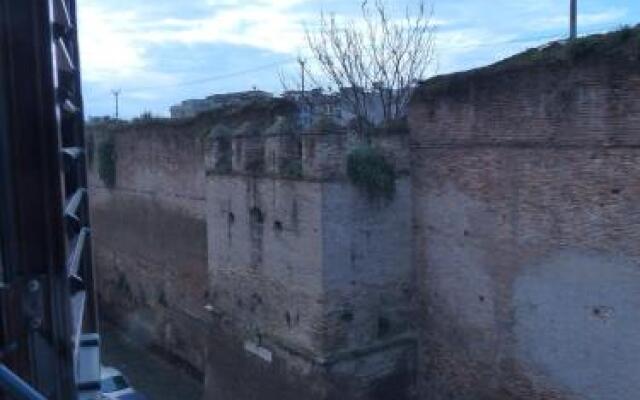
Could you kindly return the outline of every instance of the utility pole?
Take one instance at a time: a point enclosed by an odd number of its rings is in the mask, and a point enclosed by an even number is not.
[[[577,37],[577,22],[578,6],[577,4],[578,0],[570,0],[570,40],[575,40]]]
[[[305,67],[306,61],[300,57],[299,59],[298,57],[298,61],[301,67],[301,86],[302,94],[304,97],[305,93],[305,77],[306,69]]]
[[[116,120],[119,119],[119,95],[121,94],[121,90],[119,89],[117,90],[112,90],[112,93],[115,99],[115,118]]]

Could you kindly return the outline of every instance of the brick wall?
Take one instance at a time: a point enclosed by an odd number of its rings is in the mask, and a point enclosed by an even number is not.
[[[207,253],[203,153],[201,135],[197,127],[162,125],[125,124],[117,125],[102,124],[89,127],[88,132],[92,149],[91,165],[89,173],[94,246],[101,313],[114,321],[136,338],[188,364],[196,370],[202,372],[205,359],[205,339],[207,315],[204,309],[207,299]],[[100,146],[108,137],[113,138],[114,147],[116,179],[114,188],[108,188],[98,174]]]
[[[593,56],[585,59],[506,65],[436,79],[424,85],[411,110],[413,195],[415,225],[414,256],[420,289],[421,315],[419,379],[421,399],[634,399],[640,397],[640,386],[635,378],[640,371],[640,346],[635,338],[640,330],[640,214],[640,134],[640,72],[637,55],[631,56]]]
[[[346,157],[359,141],[345,132],[311,132],[304,134],[267,133],[258,135],[227,135],[222,139],[213,135],[207,157],[207,198],[211,292],[214,319],[206,381],[206,398],[261,399],[407,399],[414,395],[415,340],[412,322],[413,298],[413,276],[411,266],[411,205],[407,135],[384,135],[374,138],[374,145],[383,150],[399,172],[393,199],[373,199],[350,183],[346,175]]]
[[[94,124],[87,129],[91,151],[90,176],[96,264],[102,311],[132,335],[185,362],[205,375],[207,398],[262,399],[408,399],[415,395],[414,278],[411,267],[411,205],[407,134],[378,135],[372,140],[399,172],[392,198],[375,198],[354,186],[346,175],[347,154],[359,144],[358,139],[344,131],[291,132],[286,122],[289,110],[271,102],[255,109],[233,111],[181,121],[148,121]],[[109,188],[99,174],[101,145],[113,139],[115,160],[115,186]]]

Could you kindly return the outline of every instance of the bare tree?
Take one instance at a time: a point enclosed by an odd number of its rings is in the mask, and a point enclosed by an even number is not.
[[[403,118],[406,114],[409,101],[418,80],[424,79],[434,61],[435,34],[432,8],[427,5],[426,0],[417,0],[415,8],[407,5],[400,17],[392,15],[385,0],[365,0],[361,7],[361,18],[350,20],[339,20],[335,14],[321,13],[318,27],[314,29],[307,28],[306,33],[307,44],[316,63],[318,77],[314,78],[310,70],[311,79],[323,81],[337,88],[355,116],[359,121],[374,124],[370,103],[372,98],[376,98],[381,106],[383,122],[389,122]]]

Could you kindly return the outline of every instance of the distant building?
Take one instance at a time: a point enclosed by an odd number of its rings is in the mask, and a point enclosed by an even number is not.
[[[346,126],[357,116],[347,98],[352,95],[350,88],[343,88],[338,92],[326,93],[321,89],[315,89],[307,91],[287,91],[282,94],[282,98],[289,99],[299,107],[298,122],[301,127],[309,127],[321,119],[328,119],[340,126]],[[203,99],[196,99],[186,100],[170,108],[171,118],[188,118],[193,117],[201,113],[231,106],[240,107],[258,101],[272,99],[275,95],[262,91],[255,90],[243,92],[213,95]],[[383,123],[384,117],[383,105],[377,92],[361,92],[366,99],[368,119],[375,124]]]
[[[243,106],[253,102],[273,98],[273,94],[262,91],[255,90],[250,91],[222,94],[216,94],[203,99],[194,99],[186,100],[177,105],[172,106],[170,109],[171,118],[188,118],[193,117],[201,113],[218,109],[230,106]]]
[[[306,92],[298,91],[288,91],[283,93],[282,97],[292,100],[297,104],[300,111],[298,120],[301,126],[308,127],[312,125],[320,119],[327,118],[339,125],[344,126],[348,125],[356,116],[352,106],[349,102],[348,99],[351,94],[347,88],[343,88],[339,93],[325,93],[320,89],[314,89]],[[377,93],[363,91],[363,95],[366,99],[367,113],[371,121],[375,124],[380,124],[384,119],[384,115],[382,103]]]
[[[282,94],[283,98],[290,100],[297,104],[299,112],[298,117],[298,123],[303,127],[308,127],[314,124],[318,120],[322,118],[328,118],[341,125],[343,124],[342,111],[341,102],[338,95],[334,94],[326,94],[320,89],[312,89],[314,90],[304,92],[302,91],[287,91]]]

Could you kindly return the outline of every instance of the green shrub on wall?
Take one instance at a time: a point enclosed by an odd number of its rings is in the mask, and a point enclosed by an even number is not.
[[[112,188],[115,186],[116,180],[116,158],[117,160],[115,145],[115,141],[113,135],[107,135],[101,142],[98,148],[98,174],[107,187]]]
[[[302,160],[297,158],[291,159],[282,159],[280,165],[280,173],[283,177],[293,179],[299,179],[303,177],[303,171]]]
[[[395,193],[395,186],[396,174],[394,168],[386,159],[380,151],[370,146],[363,146],[355,149],[348,155],[347,166],[347,173],[349,178],[353,184],[367,192],[371,198],[382,197],[387,199],[391,199]]]

